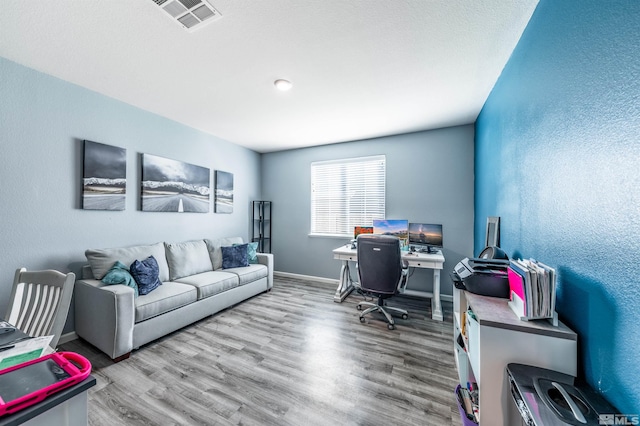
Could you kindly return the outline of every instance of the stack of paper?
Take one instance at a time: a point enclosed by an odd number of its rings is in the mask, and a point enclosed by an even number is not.
[[[0,348],[0,370],[35,359],[55,351],[49,346],[49,344],[54,336],[41,336],[43,337],[26,338],[22,338],[1,347]]]
[[[510,300],[509,305],[514,312],[522,319],[535,319],[550,318],[554,317],[555,311],[556,277],[555,270],[540,262],[531,259],[527,260],[511,260],[508,270],[508,276],[510,288]]]

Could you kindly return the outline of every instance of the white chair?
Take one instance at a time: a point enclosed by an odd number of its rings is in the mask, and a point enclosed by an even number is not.
[[[5,320],[30,336],[35,337],[54,335],[49,345],[55,349],[63,330],[66,321],[75,282],[75,273],[64,274],[54,270],[31,271],[21,268],[16,271],[10,301]]]

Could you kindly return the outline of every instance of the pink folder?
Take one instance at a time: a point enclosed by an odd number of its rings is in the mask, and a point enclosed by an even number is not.
[[[523,316],[526,316],[526,300],[524,288],[524,278],[517,272],[510,267],[508,267],[508,279],[510,288],[510,292],[518,296],[522,301],[524,308]]]

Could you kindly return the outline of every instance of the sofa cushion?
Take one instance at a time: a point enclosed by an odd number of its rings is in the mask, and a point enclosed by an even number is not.
[[[229,237],[231,238],[209,239],[204,240],[207,246],[214,271],[222,268],[222,253],[221,246],[231,246],[234,244],[242,244],[243,242],[242,238],[238,237]]]
[[[131,265],[129,269],[138,286],[139,295],[145,295],[154,290],[162,284],[158,277],[158,264],[156,260],[152,255],[141,261],[136,259]]]
[[[248,259],[247,246],[246,244],[243,244],[226,247],[222,246],[222,269],[234,268],[239,267],[244,267],[249,265]]]
[[[186,305],[195,302],[197,298],[197,293],[196,288],[190,285],[176,282],[165,282],[154,291],[146,295],[142,295],[135,300],[135,322],[137,323]]]
[[[239,278],[239,285],[241,286],[252,282],[268,276],[268,269],[265,265],[261,264],[252,264],[246,267],[235,268],[225,269],[224,272],[235,273]]]
[[[101,281],[106,284],[109,285],[121,284],[130,287],[134,289],[134,297],[138,297],[139,293],[137,284],[126,265],[119,261],[116,261],[112,268],[105,274]]]
[[[175,243],[165,243],[166,254],[167,262],[169,266],[169,274],[171,282],[176,280],[176,279],[204,272],[213,270],[212,264],[206,244],[203,240]]]
[[[181,278],[177,282],[188,284],[194,286],[198,292],[198,300],[206,298],[222,292],[239,286],[239,278],[237,274],[231,273],[224,271],[211,271]]]
[[[145,259],[150,256],[154,256],[158,264],[159,270],[159,278],[162,282],[169,281],[169,269],[165,255],[165,248],[163,243],[155,243],[157,244],[135,246],[119,248],[95,249],[89,249],[85,251],[85,255],[91,267],[95,279],[101,280],[108,271],[117,261],[121,261],[124,265],[129,265],[134,261],[138,259]]]

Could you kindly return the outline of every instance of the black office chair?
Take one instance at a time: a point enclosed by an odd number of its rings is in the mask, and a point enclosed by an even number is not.
[[[371,312],[378,311],[384,315],[388,323],[388,329],[394,330],[395,326],[394,320],[388,311],[399,313],[403,319],[408,319],[408,311],[384,305],[384,299],[390,298],[397,293],[399,285],[408,266],[401,258],[400,241],[397,237],[384,235],[360,234],[357,239],[357,266],[361,290],[365,293],[377,298],[377,304],[365,301],[358,303],[357,309],[362,311],[362,306],[370,306],[359,315],[361,323],[365,321],[364,316]]]

